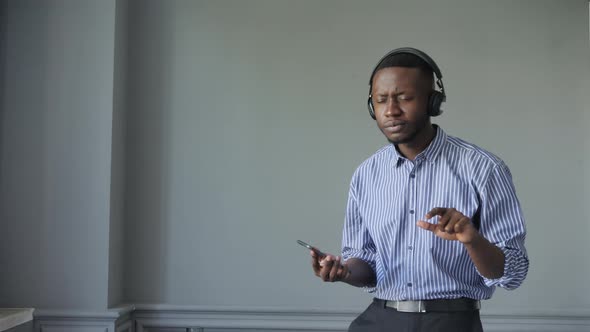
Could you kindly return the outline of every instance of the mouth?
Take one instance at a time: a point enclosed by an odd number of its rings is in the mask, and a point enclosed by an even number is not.
[[[402,122],[396,122],[388,124],[383,128],[392,133],[397,133],[401,131],[402,131],[406,124]]]

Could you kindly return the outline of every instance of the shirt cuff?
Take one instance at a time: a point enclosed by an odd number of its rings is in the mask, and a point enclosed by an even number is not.
[[[528,271],[529,262],[527,257],[518,250],[510,248],[500,248],[504,254],[505,259],[504,266],[504,271],[502,277],[494,279],[486,278],[478,271],[477,272],[483,278],[485,283],[488,287],[497,286],[510,290],[514,289],[520,286],[524,280]]]

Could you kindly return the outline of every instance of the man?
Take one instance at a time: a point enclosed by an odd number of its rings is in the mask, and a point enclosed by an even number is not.
[[[427,54],[412,48],[395,49],[381,59],[371,74],[368,107],[379,128],[390,143],[362,163],[354,174],[351,182],[342,241],[342,256],[327,255],[320,257],[311,250],[313,270],[323,281],[341,281],[376,294],[374,301],[350,326],[349,331],[483,331],[479,314],[480,300],[489,299],[497,285],[510,290],[520,286],[527,274],[529,262],[524,245],[525,224],[508,168],[500,158],[476,146],[446,134],[441,128],[431,123],[431,117],[441,114],[440,105],[446,98],[439,68]],[[434,73],[440,91],[434,89]]]

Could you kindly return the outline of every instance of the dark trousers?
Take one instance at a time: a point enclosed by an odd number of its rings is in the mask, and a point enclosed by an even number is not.
[[[441,312],[413,313],[399,312],[395,309],[384,306],[383,302],[374,301],[365,311],[352,322],[349,328],[348,332],[482,332],[483,330],[479,314],[479,310],[469,311]]]

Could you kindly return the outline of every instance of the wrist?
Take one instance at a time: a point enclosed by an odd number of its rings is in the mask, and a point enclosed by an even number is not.
[[[350,266],[350,265],[345,262],[344,264],[343,262],[343,266],[346,272],[345,273],[342,277],[340,281],[346,283],[350,284],[350,281],[352,273]]]
[[[485,239],[479,232],[475,231],[475,232],[472,237],[464,242],[463,241],[464,246],[472,248],[478,247]]]

